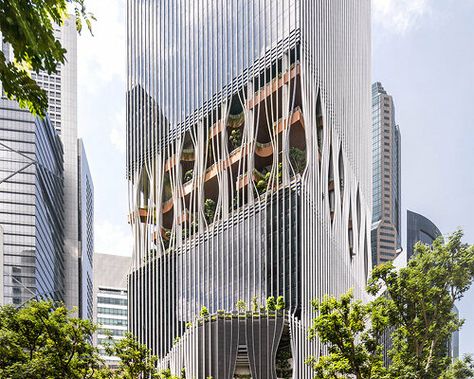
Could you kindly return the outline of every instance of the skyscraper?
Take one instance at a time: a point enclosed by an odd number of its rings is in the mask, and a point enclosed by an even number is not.
[[[130,329],[160,357],[160,366],[178,374],[184,368],[187,377],[231,378],[236,377],[269,378],[284,377],[309,378],[313,375],[304,361],[310,355],[318,356],[324,350],[316,343],[308,342],[306,328],[312,319],[311,300],[328,293],[338,295],[353,286],[357,298],[362,296],[370,266],[371,181],[370,82],[370,1],[331,0],[237,1],[150,1],[128,1],[128,39],[127,170],[130,186],[130,220],[135,241],[132,271],[129,276]],[[275,308],[272,297],[283,297]]]
[[[129,271],[131,261],[130,257],[96,253],[94,256],[94,297],[95,301],[94,314],[94,321],[101,326],[95,337],[95,342],[99,349],[100,354],[109,366],[113,367],[117,365],[120,360],[116,357],[108,356],[104,348],[105,343],[109,344],[108,334],[112,336],[113,341],[117,341],[123,338],[128,326],[127,275]]]
[[[395,259],[398,251],[401,247],[401,140],[400,131],[395,119],[395,108],[392,96],[387,93],[380,82],[372,84],[372,116],[373,140],[372,144],[373,162],[373,206],[371,239],[372,247],[372,263],[375,265]]]
[[[88,172],[87,160],[82,144],[78,139],[77,122],[77,34],[74,17],[69,17],[61,27],[56,26],[54,32],[56,37],[67,51],[65,65],[59,65],[55,73],[49,74],[45,72],[32,73],[32,76],[47,93],[48,97],[48,116],[51,124],[56,130],[62,142],[63,190],[63,227],[63,250],[62,257],[64,274],[62,279],[64,288],[61,299],[70,307],[77,306],[81,317],[92,318],[92,265],[93,235],[87,231],[94,229],[90,226],[84,226],[80,214],[82,206],[85,213],[94,209],[84,203],[88,198],[93,200],[93,195],[78,192],[82,190],[87,191],[93,187],[90,173],[80,173],[80,167],[85,167]],[[9,44],[1,43],[2,50],[8,60],[13,59],[13,52]],[[89,219],[93,221],[93,215],[88,215]],[[86,246],[81,243],[87,240]]]
[[[414,250],[414,246],[418,241],[431,246],[437,237],[441,236],[442,234],[436,225],[430,220],[424,216],[413,211],[407,210],[407,261],[413,256]]]
[[[64,187],[63,170],[63,150],[59,137],[48,118],[41,120],[33,116],[26,110],[20,108],[16,102],[0,98],[0,224],[3,231],[2,261],[3,303],[19,305],[28,300],[42,297],[62,300],[64,296],[64,219],[63,196]]]
[[[93,265],[94,243],[94,189],[91,175],[82,139],[78,139],[78,190],[79,196],[78,207],[79,229],[79,248],[80,252],[79,265],[79,309],[81,318],[93,319]]]

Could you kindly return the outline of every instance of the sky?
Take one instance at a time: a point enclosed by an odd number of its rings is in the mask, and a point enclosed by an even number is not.
[[[396,119],[402,133],[402,215],[409,209],[424,215],[433,221],[443,233],[449,233],[460,227],[464,228],[466,242],[474,243],[474,114],[473,110],[474,72],[474,0],[373,0],[372,57],[373,81],[381,81],[386,89],[394,98],[396,109]],[[79,134],[84,141],[95,188],[95,252],[125,255],[130,255],[132,246],[130,228],[127,223],[128,203],[128,189],[125,177],[125,102],[126,76],[126,35],[125,0],[87,0],[88,8],[97,17],[92,36],[83,31],[78,42],[78,110]],[[474,289],[458,305],[461,317],[467,320],[460,334],[460,352],[474,352]]]

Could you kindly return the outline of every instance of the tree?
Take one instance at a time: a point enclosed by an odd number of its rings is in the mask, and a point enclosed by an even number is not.
[[[455,302],[461,299],[472,283],[474,276],[474,247],[462,243],[463,231],[457,231],[444,243],[442,236],[435,240],[432,247],[419,243],[414,246],[415,256],[408,263],[407,267],[397,271],[391,263],[375,267],[367,290],[371,295],[379,296],[375,301],[388,312],[389,323],[394,329],[391,335],[393,347],[390,352],[391,370],[399,373],[404,372],[404,378],[414,374],[418,378],[438,378],[447,368],[450,362],[447,352],[447,345],[452,333],[459,329],[463,322],[453,310]]]
[[[84,22],[91,32],[91,21],[95,20],[94,16],[86,11],[84,0],[11,0],[0,2],[0,31],[4,42],[9,43],[13,51],[14,59],[11,63],[0,50],[0,81],[6,94],[10,99],[17,100],[21,107],[27,107],[34,114],[44,116],[48,103],[46,92],[42,90],[30,76],[31,71],[35,72],[44,71],[50,74],[56,71],[57,66],[64,63],[66,51],[54,35],[54,26],[63,24],[67,18],[68,6],[73,5],[77,31],[81,32]]]
[[[380,378],[384,377],[386,371],[383,365],[382,346],[378,343],[386,325],[386,318],[379,308],[353,300],[353,295],[351,291],[338,298],[327,296],[320,302],[316,300],[312,302],[313,309],[320,314],[314,319],[308,335],[311,340],[319,337],[321,343],[327,345],[328,354],[317,358],[310,356],[305,362],[314,368],[315,378],[328,379],[353,376],[358,379]]]
[[[462,359],[456,359],[444,373],[440,377],[440,379],[467,379],[474,378],[474,363],[472,355],[467,355]]]
[[[96,327],[90,321],[72,317],[70,313],[64,306],[55,304],[50,301],[30,301],[20,308],[7,305],[0,308],[0,378],[27,378],[31,379],[48,378],[91,378],[102,363],[96,349],[90,342]]]
[[[147,346],[140,343],[135,339],[131,333],[126,333],[124,338],[109,344],[106,347],[106,351],[109,356],[115,356],[120,359],[118,369],[112,373],[111,379],[137,379],[145,377],[148,378],[161,378],[161,377],[156,368],[157,357],[151,354],[150,350]]]
[[[415,247],[415,254],[406,267],[398,270],[390,262],[374,268],[368,287],[368,293],[377,297],[366,305],[354,300],[350,293],[342,296],[339,300],[332,298],[325,298],[322,303],[314,301],[313,306],[319,314],[314,320],[310,333],[310,339],[318,336],[321,342],[327,346],[329,354],[318,359],[311,357],[307,360],[316,371],[316,377],[329,378],[353,376],[357,378],[437,379],[449,373],[450,360],[447,354],[447,346],[453,332],[461,328],[462,322],[453,311],[454,303],[461,299],[472,283],[474,276],[474,247],[462,243],[462,231],[456,231],[445,243],[441,237],[434,242],[432,247],[418,243]],[[381,352],[381,330],[390,337],[391,347],[388,352],[390,360],[387,371],[380,366]]]

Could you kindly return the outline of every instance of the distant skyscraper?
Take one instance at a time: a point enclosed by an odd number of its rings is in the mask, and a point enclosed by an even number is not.
[[[30,299],[44,297],[59,300],[64,299],[64,221],[63,192],[64,188],[63,171],[63,151],[60,139],[48,118],[41,120],[33,116],[26,110],[20,108],[16,102],[0,98],[0,223],[3,233],[2,259],[3,263],[3,302],[18,305]]]
[[[120,340],[124,335],[128,326],[127,275],[129,271],[131,262],[131,257],[95,253],[94,258],[94,296],[95,300],[94,315],[94,320],[101,327],[97,333],[95,341],[99,349],[101,355],[109,366],[116,366],[119,358],[108,356],[103,348],[105,342],[110,342],[107,338],[107,334],[110,333],[113,340]]]
[[[60,136],[63,147],[64,189],[64,222],[64,252],[63,256],[64,284],[63,299],[68,307],[78,306],[80,317],[93,317],[91,312],[92,286],[92,261],[86,257],[85,248],[90,252],[93,247],[81,245],[81,241],[89,240],[93,234],[81,235],[82,232],[87,233],[87,228],[82,228],[80,209],[83,205],[82,200],[86,201],[88,195],[78,191],[93,188],[90,174],[83,175],[79,170],[81,165],[80,160],[87,162],[82,144],[78,141],[77,122],[77,33],[74,19],[71,17],[65,21],[62,27],[55,27],[54,33],[67,51],[65,64],[58,66],[57,71],[51,74],[44,72],[32,73],[32,76],[47,93],[48,97],[48,113],[51,124]],[[13,53],[10,45],[2,43],[2,50],[9,61],[13,58]],[[87,178],[87,184],[80,181]],[[93,212],[93,207],[87,209]],[[89,220],[94,220],[92,215]],[[90,283],[87,282],[90,275]]]
[[[78,146],[78,170],[79,174],[78,178],[79,198],[79,240],[80,258],[79,262],[80,284],[80,291],[79,308],[81,318],[93,319],[93,264],[94,242],[94,189],[89,167],[82,140],[78,140]]]
[[[375,265],[396,259],[397,252],[401,247],[401,138],[399,128],[395,120],[395,106],[391,95],[387,94],[381,83],[377,82],[372,85],[372,117],[373,141],[372,145],[373,163],[373,205],[371,238],[372,248],[372,263]]]
[[[431,246],[436,238],[442,234],[436,225],[430,220],[422,215],[409,210],[407,210],[407,261],[413,256],[414,251],[413,247],[418,241]]]
[[[169,367],[178,376],[183,367],[190,378],[313,378],[311,370],[304,362],[309,355],[318,356],[324,347],[307,339],[307,329],[312,319],[311,300],[329,294],[339,295],[353,286],[356,297],[362,297],[370,269],[371,182],[370,83],[370,0],[197,1],[191,0],[142,1],[132,0],[128,4],[129,67],[127,116],[128,158],[127,171],[130,184],[130,219],[135,240],[133,266],[129,279],[130,330],[160,357],[159,367]],[[276,314],[264,307],[269,296],[283,296],[286,307]]]

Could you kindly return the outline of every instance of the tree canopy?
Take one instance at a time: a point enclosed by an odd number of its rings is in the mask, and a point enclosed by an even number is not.
[[[310,356],[307,362],[314,368],[317,378],[334,378],[354,376],[359,379],[376,378],[437,379],[441,377],[450,378],[447,371],[454,370],[448,352],[448,344],[453,332],[459,330],[463,322],[453,310],[456,301],[460,300],[471,285],[474,277],[474,246],[470,246],[462,242],[463,231],[458,231],[447,238],[446,243],[441,236],[430,246],[418,242],[415,246],[415,256],[408,262],[407,267],[397,270],[392,263],[383,264],[374,268],[366,291],[376,298],[366,304],[354,300],[351,293],[345,294],[339,299],[332,297],[326,297],[321,301],[314,300],[313,307],[318,314],[314,321],[309,333],[310,340],[318,337],[321,343],[327,347],[329,354],[318,358]],[[385,340],[387,356],[385,368],[383,364],[383,344]]]
[[[80,34],[84,23],[91,32],[92,28],[91,21],[96,19],[91,13],[87,12],[84,0],[0,0],[0,31],[3,41],[11,45],[14,57],[13,61],[9,61],[2,51],[0,51],[0,81],[6,94],[10,99],[18,101],[21,107],[27,107],[34,114],[44,116],[48,105],[47,95],[30,76],[30,72],[36,72],[43,71],[51,74],[57,70],[58,65],[65,63],[66,51],[53,33],[55,25],[61,26],[68,17],[68,11],[72,8],[77,29]]]
[[[129,332],[124,338],[117,341],[110,338],[105,350],[108,355],[120,358],[117,370],[108,369],[100,355],[97,348],[92,343],[93,335],[98,326],[87,320],[83,320],[72,316],[72,311],[68,311],[62,304],[57,304],[50,301],[31,301],[18,308],[8,305],[0,307],[0,378],[17,379],[138,379],[142,378],[169,379],[179,379],[167,370],[157,370],[156,365],[157,359],[146,346],[138,342]],[[184,377],[184,370],[180,376]]]
[[[63,306],[57,306],[48,301],[33,301],[20,308],[5,306],[0,308],[0,377],[13,379],[28,378],[32,379],[53,378],[91,378],[101,362],[97,351],[90,343],[96,328],[90,321],[72,317],[67,309]]]

